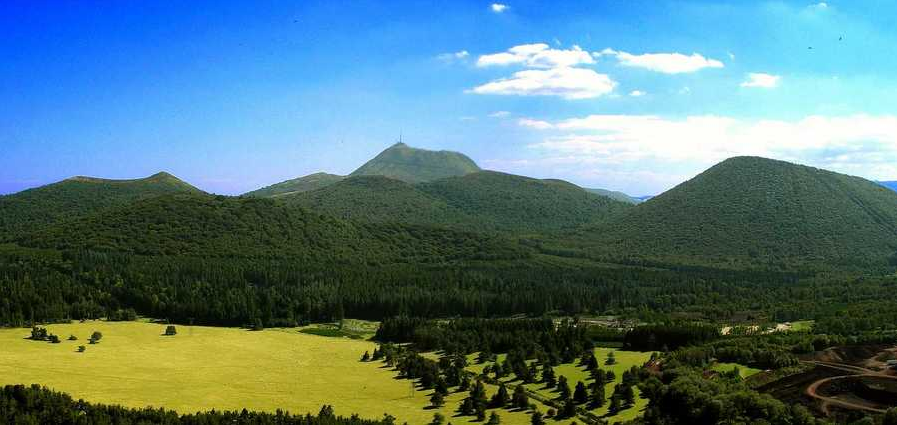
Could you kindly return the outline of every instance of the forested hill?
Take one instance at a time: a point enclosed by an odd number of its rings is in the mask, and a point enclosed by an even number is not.
[[[476,218],[421,190],[417,186],[398,180],[381,176],[353,176],[322,189],[279,198],[289,205],[297,205],[305,207],[309,210],[336,217],[376,223],[398,223],[432,225],[447,227],[463,227],[477,222]]]
[[[163,196],[139,201],[24,235],[16,239],[22,246],[70,250],[87,250],[157,256],[234,257],[249,258],[283,258],[316,265],[406,263],[429,264],[445,264],[471,260],[521,258],[527,253],[515,245],[496,238],[464,232],[397,224],[361,224],[320,215],[301,208],[289,207],[272,200],[189,194]]]
[[[398,143],[385,150],[353,172],[350,176],[371,175],[380,175],[412,183],[430,181],[448,177],[464,175],[481,170],[476,163],[466,156],[460,153],[448,151],[435,151],[413,148],[403,143]]]
[[[167,173],[162,172],[146,178],[130,180],[112,180],[78,176],[56,183],[5,196],[0,196],[0,239],[8,238],[13,235],[67,219],[88,215],[107,208],[124,205],[136,200],[174,193],[202,193],[198,189]]]
[[[585,237],[593,251],[643,257],[657,257],[688,262],[725,263],[731,260],[761,264],[770,262],[839,264],[843,265],[884,264],[897,253],[897,193],[865,179],[780,161],[754,157],[736,157],[724,161],[685,183],[634,208],[626,215],[605,226],[594,228]]]
[[[462,176],[447,178],[425,183],[412,184],[380,176],[356,176],[315,191],[281,197],[284,202],[291,205],[300,205],[314,211],[341,218],[348,218],[372,222],[396,222],[465,229],[472,231],[496,231],[522,233],[542,233],[575,228],[581,225],[600,222],[631,207],[631,205],[593,194],[569,183],[557,180],[541,180],[490,171],[481,171]]]
[[[491,171],[483,171],[458,177],[443,179],[418,185],[421,190],[472,216],[476,217],[480,226],[491,226],[500,230],[524,232],[543,232],[572,229],[585,224],[598,223],[627,211],[632,205],[590,193],[574,184],[559,180],[542,180]]]
[[[310,191],[322,188],[338,182],[346,177],[337,175],[320,172],[302,177],[282,182],[253,191],[244,194],[243,196],[252,197],[275,197]]]

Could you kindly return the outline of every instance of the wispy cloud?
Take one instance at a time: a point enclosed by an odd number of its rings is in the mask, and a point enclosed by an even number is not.
[[[746,80],[740,84],[741,87],[752,88],[774,88],[778,86],[782,77],[780,76],[763,73],[749,73]]]
[[[647,94],[643,91],[639,90],[634,90],[629,93],[629,96],[634,97],[640,97],[645,95]]]
[[[611,56],[616,57],[620,65],[627,67],[640,68],[668,74],[691,73],[695,72],[708,68],[723,68],[724,64],[719,60],[707,58],[697,53],[689,55],[678,53],[647,53],[637,55],[622,51],[617,51],[609,48],[592,54],[597,57],[606,56]]]
[[[598,73],[590,69],[576,68],[555,68],[546,70],[537,69],[514,72],[511,77],[495,80],[476,87],[467,92],[478,94],[510,95],[527,96],[557,96],[567,99],[584,99],[600,97],[612,92],[617,84],[607,75]]]
[[[502,118],[506,117],[510,115],[510,111],[497,111],[488,115],[489,117],[496,118]]]
[[[470,56],[468,50],[462,50],[457,52],[449,53],[443,53],[437,56],[437,60],[438,59],[445,62],[451,62],[457,60],[462,60]]]
[[[525,127],[539,130],[543,130],[553,128],[552,124],[546,121],[530,119],[531,118],[523,118],[518,121],[518,125]]]
[[[515,46],[503,52],[479,56],[477,63],[478,67],[488,67],[518,65],[530,69],[514,72],[511,76],[494,80],[468,90],[469,93],[484,94],[530,96],[556,96],[568,99],[583,99],[599,97],[612,92],[617,84],[607,75],[579,66],[596,63],[591,55],[578,46],[574,46],[570,49],[554,49],[545,43],[536,43]]]
[[[509,9],[509,6],[505,4],[497,3],[493,3],[490,7],[493,12],[496,13],[502,13]]]
[[[544,43],[537,43],[514,46],[505,52],[483,55],[478,58],[477,63],[478,67],[501,66],[517,64],[532,68],[544,68],[567,67],[583,64],[591,64],[596,63],[591,55],[578,46],[574,46],[570,49],[553,49]]]

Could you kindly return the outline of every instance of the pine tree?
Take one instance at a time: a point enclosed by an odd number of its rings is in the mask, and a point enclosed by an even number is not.
[[[576,385],[574,390],[573,399],[576,404],[581,404],[585,403],[588,399],[588,395],[586,387],[580,380]]]
[[[489,419],[486,423],[486,425],[500,425],[501,421],[499,416],[496,412],[492,412],[490,415]]]
[[[512,400],[512,404],[515,408],[524,409],[528,407],[529,401],[525,389],[523,385],[519,385],[515,388]]]
[[[445,423],[445,416],[442,414],[438,412],[434,414],[433,418],[429,424],[427,425],[444,425]]]
[[[490,403],[491,407],[500,408],[504,407],[508,404],[510,400],[510,396],[505,385],[502,383],[499,388],[497,392],[494,394]]]
[[[567,398],[564,403],[558,416],[564,418],[571,418],[576,416],[576,406],[573,400]]]
[[[617,363],[616,360],[615,355],[613,351],[610,351],[607,356],[607,358],[605,362],[606,365],[614,365]]]
[[[370,361],[370,355],[368,351],[365,351],[361,359],[362,362],[366,362]]]
[[[563,400],[569,399],[571,395],[571,391],[568,383],[566,377],[563,375],[559,377],[558,382],[557,388],[559,393],[559,398]]]
[[[609,407],[609,412],[612,416],[613,415],[617,414],[621,409],[621,405],[620,400],[618,394],[614,393],[611,397],[611,399]]]
[[[603,406],[605,402],[605,391],[604,384],[596,383],[592,385],[592,391],[590,397],[590,408],[598,408]]]
[[[542,377],[542,382],[545,383],[548,388],[551,389],[555,388],[557,384],[556,377],[553,368],[549,363],[543,364]]]
[[[531,418],[531,425],[545,425],[545,421],[544,421],[542,413],[537,410],[532,413]]]
[[[434,392],[430,399],[431,406],[435,408],[439,408],[443,406],[445,401],[444,400],[444,395],[437,391],[435,392]]]

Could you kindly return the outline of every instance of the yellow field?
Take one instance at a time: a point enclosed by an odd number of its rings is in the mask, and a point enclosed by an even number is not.
[[[363,363],[358,360],[365,350],[373,351],[375,344],[367,341],[302,334],[294,329],[269,329],[257,332],[228,328],[178,326],[178,336],[162,336],[165,326],[142,322],[89,322],[46,326],[64,341],[59,344],[27,340],[30,329],[0,329],[0,384],[40,384],[92,402],[138,407],[153,406],[189,413],[214,409],[274,411],[279,408],[294,413],[317,412],[324,403],[333,405],[337,414],[379,418],[388,413],[412,425],[429,423],[435,411],[426,409],[431,391],[411,391],[410,381],[394,379],[396,374],[381,363]],[[466,393],[452,393],[440,411],[454,424],[471,422],[473,417],[451,417]],[[503,424],[522,425],[529,423],[529,414],[499,410]],[[98,345],[86,344],[90,334],[95,330],[104,334]],[[76,353],[78,345],[87,345],[87,352]],[[80,341],[66,341],[70,334],[77,336]]]

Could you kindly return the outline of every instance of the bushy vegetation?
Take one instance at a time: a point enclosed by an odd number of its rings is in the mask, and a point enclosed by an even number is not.
[[[214,411],[190,414],[179,414],[170,410],[150,408],[138,409],[130,409],[118,406],[109,406],[73,400],[70,396],[35,385],[28,387],[21,385],[8,385],[0,389],[0,417],[8,424],[42,424],[103,425],[154,424],[177,425],[255,424],[306,425],[389,425],[395,423],[394,419],[367,420],[356,417],[344,417],[335,415],[332,407],[326,405],[322,407],[318,415],[293,415],[286,412],[266,413],[243,411]]]

